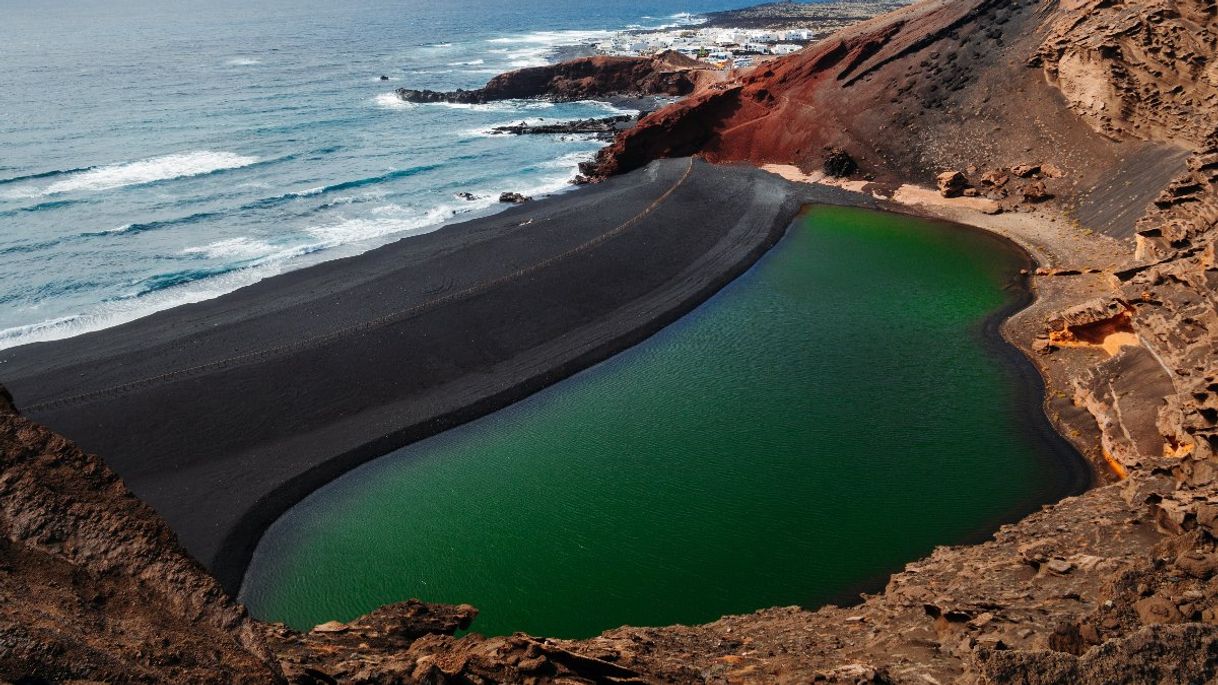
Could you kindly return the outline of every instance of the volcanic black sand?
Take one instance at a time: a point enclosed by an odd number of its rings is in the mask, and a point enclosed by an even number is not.
[[[35,344],[0,352],[0,377],[24,412],[102,456],[136,494],[162,513],[191,552],[235,592],[257,540],[268,525],[308,493],[357,464],[506,405],[643,339],[689,310],[750,266],[779,237],[806,201],[857,205],[864,196],[785,181],[755,168],[714,166],[684,159],[664,161],[605,183],[400,241],[364,254],[278,276],[211,301],[171,309],[121,326],[57,342]]]

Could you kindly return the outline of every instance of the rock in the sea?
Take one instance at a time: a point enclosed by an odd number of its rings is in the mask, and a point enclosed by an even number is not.
[[[936,177],[938,190],[943,197],[951,198],[960,196],[968,185],[967,179],[960,171],[950,170],[941,173]]]
[[[386,81],[390,80],[388,76],[386,75],[381,75],[379,78],[380,81]]]
[[[847,153],[843,150],[836,148],[831,148],[823,162],[823,169],[827,175],[837,178],[843,178],[851,176],[858,170],[858,166],[855,160]]]
[[[505,192],[500,195],[499,200],[500,203],[520,204],[531,201],[532,198],[517,192]]]
[[[635,117],[631,115],[620,115],[611,117],[578,120],[563,122],[530,124],[526,122],[516,124],[493,127],[490,132],[497,134],[528,135],[567,134],[590,134],[604,140],[611,140],[615,134],[630,127],[635,122]]]
[[[469,201],[475,201],[481,198],[473,193],[466,191],[462,191],[455,193],[455,197],[462,200]]]

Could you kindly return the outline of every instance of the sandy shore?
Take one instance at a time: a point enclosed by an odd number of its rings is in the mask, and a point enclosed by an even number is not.
[[[636,343],[688,311],[742,272],[774,243],[807,201],[874,205],[868,198],[836,189],[790,183],[750,167],[716,167],[688,159],[664,161],[608,182],[395,243],[365,254],[278,276],[214,300],[169,310],[125,325],[69,339],[0,352],[0,376],[25,413],[105,457],[133,491],[166,517],[188,550],[212,570],[230,592],[236,590],[253,549],[267,526],[305,495],[352,467],[409,443],[498,409]]]

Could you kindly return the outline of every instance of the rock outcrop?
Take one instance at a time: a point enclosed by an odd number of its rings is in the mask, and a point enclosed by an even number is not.
[[[64,681],[213,683],[268,682],[277,677],[278,668],[257,623],[223,593],[218,582],[184,552],[166,523],[149,507],[136,499],[101,461],[56,434],[17,415],[5,391],[0,398],[0,599],[0,680],[15,682],[60,682]]]
[[[395,91],[403,101],[418,103],[446,102],[450,103],[479,104],[500,100],[542,98],[557,101],[572,101],[613,97],[682,96],[690,94],[701,84],[718,78],[708,65],[671,51],[648,57],[617,57],[605,56],[585,57],[550,65],[520,69],[497,76],[480,89],[443,92],[402,88]]]
[[[491,133],[517,135],[590,135],[601,140],[610,140],[620,131],[628,129],[637,119],[631,115],[622,115],[618,116],[549,123],[542,122],[533,124],[525,122],[491,128]]]

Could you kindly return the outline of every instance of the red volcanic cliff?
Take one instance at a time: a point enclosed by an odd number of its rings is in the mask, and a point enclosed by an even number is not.
[[[851,27],[802,52],[761,65],[743,77],[652,114],[600,155],[601,176],[632,170],[653,158],[698,153],[712,160],[793,163],[806,168],[818,167],[827,147],[843,148],[866,170],[882,176],[926,180],[939,170],[1007,166],[1027,161],[1052,161],[1082,183],[1097,181],[1101,169],[1117,167],[1124,152],[1108,144],[1115,140],[1139,139],[1195,147],[1214,127],[1216,81],[1212,64],[1214,3],[1206,0],[1129,2],[1021,0],[929,0]]]

